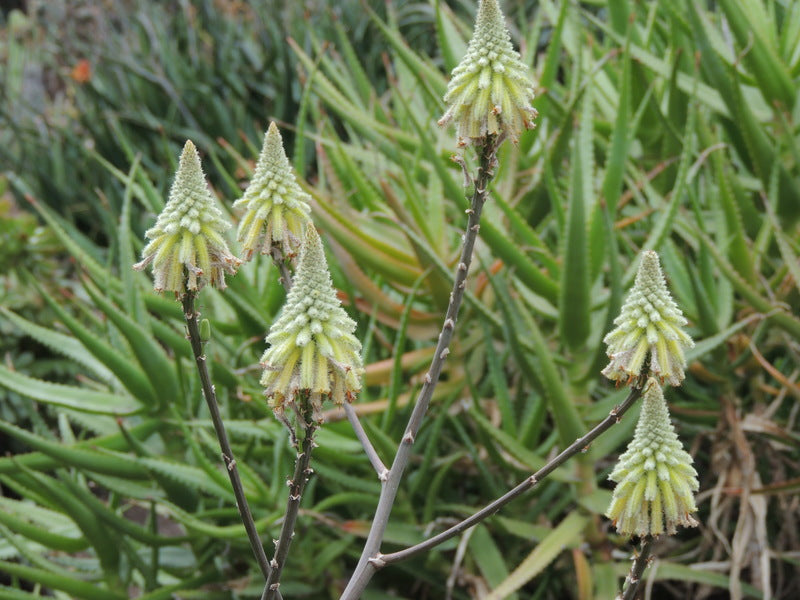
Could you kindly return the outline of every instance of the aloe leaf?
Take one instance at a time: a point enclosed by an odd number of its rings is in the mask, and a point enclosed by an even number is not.
[[[15,501],[7,498],[0,498],[0,505],[3,509],[0,513],[0,522],[12,531],[26,539],[51,549],[71,553],[79,552],[89,547],[89,543],[75,527],[71,527],[77,535],[68,536],[54,531],[57,526],[59,530],[65,529],[64,524],[59,518],[64,518],[60,514],[26,502]],[[48,513],[46,520],[37,520],[43,527],[29,521],[34,520],[35,516]]]
[[[494,426],[484,417],[476,412],[471,415],[479,427],[495,442],[517,461],[523,465],[532,472],[539,470],[546,462],[541,456],[530,450],[524,445],[514,436],[508,434]],[[567,482],[573,480],[572,476],[563,468],[558,468],[549,477],[557,481]]]
[[[0,312],[19,329],[24,333],[55,352],[74,360],[93,372],[98,378],[108,383],[116,381],[113,373],[78,341],[71,337],[53,330],[45,328],[23,318],[5,307],[0,307]]]
[[[404,62],[433,101],[441,105],[446,89],[446,81],[440,72],[409,48],[396,29],[385,23],[375,12],[372,8],[367,5],[367,12],[395,52],[397,57]]]
[[[577,600],[593,600],[592,594],[593,586],[594,572],[585,554],[582,549],[573,548],[572,551],[573,564],[576,581],[577,595]]]
[[[6,561],[0,561],[0,569],[8,575],[21,578],[43,586],[67,593],[76,600],[124,600],[125,596],[120,593],[97,587],[87,582],[57,574],[38,568],[23,565]]]
[[[225,526],[219,526],[197,517],[191,512],[185,510],[167,501],[160,501],[161,505],[167,508],[172,517],[187,529],[191,534],[199,534],[215,540],[224,540],[244,546],[248,544],[246,532],[243,524],[239,523]],[[276,514],[255,521],[257,530],[263,531],[281,515]]]
[[[209,597],[206,589],[209,584],[222,579],[216,570],[211,569],[206,572],[196,576],[190,577],[173,584],[163,586],[156,590],[138,596],[138,600],[172,600],[178,597],[189,598],[200,597],[207,598]],[[192,590],[200,590],[197,596],[189,595]],[[185,592],[179,595],[178,592]]]
[[[309,33],[309,37],[312,43],[312,48],[314,52],[318,57],[320,69],[327,77],[348,99],[351,106],[359,109],[364,110],[365,105],[359,93],[359,90],[353,81],[352,74],[348,68],[348,64],[344,64],[339,60],[333,60],[313,31],[312,29]]]
[[[693,0],[686,0],[688,7],[688,15],[694,37],[702,58],[701,64],[707,76],[715,87],[719,89],[723,100],[727,105],[732,119],[723,120],[727,132],[736,145],[740,154],[749,160],[749,165],[761,181],[763,186],[767,188],[773,167],[777,165],[779,176],[779,214],[795,220],[800,212],[796,199],[800,194],[800,189],[777,156],[769,136],[754,114],[749,103],[745,100],[733,65],[724,65],[709,41],[707,21],[701,13]]]
[[[366,510],[374,510],[375,504],[375,499],[371,495],[360,492],[342,492],[327,496],[313,506],[310,510],[316,513],[323,513],[340,506],[355,507],[362,507]]]
[[[697,109],[693,104],[688,118],[684,135],[684,145],[679,164],[678,172],[674,186],[672,190],[668,206],[663,210],[653,226],[642,250],[659,250],[672,229],[673,224],[678,213],[678,209],[681,205],[689,182],[693,176],[690,169],[691,159],[695,151],[696,139],[696,127]],[[637,263],[632,263],[625,275],[625,287],[629,287],[632,283],[637,269]]]
[[[365,106],[377,95],[364,70],[356,51],[350,41],[349,37],[349,33],[339,20],[334,20],[334,26],[338,43],[339,49],[348,67],[348,73],[363,104]]]
[[[588,517],[582,515],[573,510],[549,535],[547,535],[510,575],[487,596],[485,600],[501,600],[517,590],[539,574],[562,552],[564,548],[579,544],[582,539],[582,530],[589,521]]]
[[[586,205],[584,187],[591,186],[591,179],[585,180],[587,159],[585,155],[591,151],[591,137],[588,140],[589,148],[583,148],[587,141],[584,137],[587,133],[591,136],[591,129],[585,129],[582,121],[581,129],[575,143],[572,160],[571,186],[563,253],[564,263],[561,273],[559,304],[559,332],[567,347],[574,349],[582,346],[589,334],[590,318],[588,253],[587,248]],[[587,119],[591,119],[591,93],[585,93],[584,114]]]
[[[715,151],[711,156],[719,192],[714,196],[725,214],[726,226],[729,233],[726,243],[727,253],[731,262],[739,273],[748,281],[754,284],[757,280],[750,248],[747,246],[745,232],[742,222],[741,213],[735,199],[730,181],[731,177],[730,169],[726,167],[721,154]]]
[[[698,310],[698,320],[697,324],[706,337],[717,332],[717,324],[715,315],[716,311],[707,290],[696,271],[697,270],[691,270],[691,278],[695,299],[695,303]]]
[[[211,478],[200,468],[162,458],[152,457],[138,457],[135,462],[149,470],[171,479],[191,489],[197,489],[208,492],[225,501],[233,501],[233,492],[223,487]]]
[[[24,475],[20,474],[15,477],[31,480],[36,487],[37,491],[44,496],[52,507],[61,510],[75,522],[92,546],[103,569],[107,576],[116,577],[119,564],[119,554],[118,547],[92,514],[79,499],[69,492],[65,481],[40,474],[27,469],[23,469]]]
[[[444,63],[445,68],[449,72],[455,68],[465,54],[467,46],[466,42],[459,32],[452,10],[441,0],[435,0],[435,20],[437,39]]]
[[[549,277],[515,244],[509,243],[508,234],[499,227],[485,219],[481,224],[480,236],[490,247],[495,255],[504,261],[510,267],[514,269],[517,277],[534,292],[545,297],[551,302],[555,302],[558,296],[558,284]],[[423,155],[428,159],[444,186],[446,194],[449,200],[456,202],[460,209],[465,210],[469,208],[469,202],[465,195],[464,189],[456,182],[452,174],[452,170],[441,157],[433,146],[429,144],[422,144]]]
[[[354,257],[334,241],[331,246],[341,269],[351,283],[362,295],[368,308],[363,310],[373,310],[378,320],[396,329],[399,325],[404,309],[396,300],[377,286],[374,281],[363,272]],[[439,317],[435,314],[412,309],[410,313],[410,319],[408,327],[408,336],[413,339],[428,339],[439,331]]]
[[[71,446],[49,441],[43,438],[7,422],[0,420],[0,431],[22,442],[28,446],[57,461],[54,465],[67,465],[107,474],[138,479],[147,477],[147,471],[137,464],[128,456],[83,448],[76,444]],[[0,472],[14,472],[20,469],[38,468],[34,465],[25,465],[24,457],[15,457],[14,463],[18,469],[0,469]]]
[[[719,332],[702,340],[697,342],[693,348],[689,349],[686,353],[686,360],[690,362],[701,358],[715,349],[721,346],[731,339],[734,335],[745,327],[760,319],[760,315],[752,315],[739,321]]]
[[[343,94],[322,74],[316,69],[314,61],[290,38],[289,43],[305,67],[313,77],[313,82],[320,96],[325,100],[326,104],[350,124],[362,135],[380,145],[383,150],[390,156],[396,153],[396,144],[406,149],[415,149],[419,143],[413,136],[393,127],[384,124],[366,115],[351,105]]]
[[[769,219],[772,225],[776,243],[779,249],[782,258],[793,279],[796,288],[800,293],[800,258],[792,249],[788,237],[781,227],[778,219],[771,205],[767,202],[765,205]]]
[[[547,112],[541,99],[542,98],[549,100],[548,105],[557,105],[557,100],[552,97],[553,89],[560,63],[562,48],[562,38],[568,12],[570,7],[568,3],[561,3],[555,25],[552,31],[550,42],[548,44],[541,76],[539,84],[544,90],[544,94],[539,94],[535,102],[535,107],[539,109],[543,117],[547,116]]]
[[[611,138],[609,155],[606,160],[605,173],[602,186],[605,203],[612,222],[616,219],[616,212],[620,194],[622,190],[624,171],[631,140],[635,132],[630,130],[631,110],[631,75],[630,34],[625,41],[624,50],[621,60],[623,66],[622,70],[618,103],[614,127]],[[616,5],[616,2],[612,1],[608,5]]]
[[[22,190],[27,200],[51,228],[59,240],[80,265],[95,277],[101,280],[108,277],[108,271],[72,237],[49,207],[35,199],[27,185],[18,179],[6,174],[13,183],[22,186]]]
[[[764,29],[753,25],[761,20],[756,18],[763,5],[759,2],[742,4],[732,0],[721,0],[720,6],[725,14],[728,23],[741,48],[747,48],[747,52],[742,52],[742,60],[748,65],[767,101],[781,103],[785,109],[791,109],[796,103],[798,91],[786,67],[780,59],[774,48],[764,36]]]
[[[394,360],[390,376],[390,380],[388,392],[388,403],[387,410],[384,412],[381,424],[381,428],[385,431],[393,424],[396,411],[397,401],[403,381],[402,374],[402,362],[403,352],[405,345],[411,307],[419,288],[425,278],[421,275],[408,294],[407,298],[397,331],[395,339],[393,352]]]
[[[155,480],[171,501],[184,508],[191,509],[196,509],[199,500],[196,486],[188,485],[172,476],[165,475],[162,471],[146,467],[147,472],[151,479]],[[143,443],[130,433],[130,432],[121,421],[118,425],[119,429],[128,442],[132,451],[139,457],[151,458],[155,454]],[[113,481],[107,481],[110,489],[119,489],[119,484]]]
[[[451,284],[455,277],[453,272],[419,235],[416,232],[402,224],[399,225],[410,239],[414,239],[418,248],[439,271],[442,275],[446,277]],[[466,291],[465,296],[466,302],[477,310],[491,323],[495,326],[499,326],[499,322],[495,314],[480,300],[470,291]]]
[[[13,588],[0,584],[0,600],[41,600],[42,596],[38,593],[29,592]]]
[[[7,457],[0,457],[0,474],[18,473],[22,467],[40,471],[51,470],[61,465],[60,461],[48,455],[48,452],[42,451]],[[72,447],[59,444],[51,445],[54,456],[58,456],[57,452],[62,451],[68,456],[68,450],[73,449],[93,452],[99,449],[119,451],[127,450],[129,446],[124,436],[119,433],[78,442]],[[165,426],[165,422],[160,419],[150,419],[129,429],[129,434],[138,439],[145,439]],[[13,432],[14,436],[26,434],[34,437],[29,439],[24,437],[19,438],[33,448],[35,443],[46,441],[17,427]],[[93,457],[79,457],[75,460],[84,460],[88,461],[81,464],[75,462],[75,466],[83,466],[101,463],[102,461],[93,462]],[[111,465],[116,474],[120,474],[120,461]],[[0,431],[5,427],[15,427],[0,420]],[[13,434],[8,429],[6,433]],[[137,469],[137,472],[145,473]]]
[[[410,256],[394,251],[395,257],[379,249],[380,244],[374,243],[377,239],[366,234],[353,222],[331,205],[321,199],[312,203],[312,207],[316,218],[325,226],[325,230],[331,235],[358,260],[389,277],[393,280],[411,286],[419,276],[420,271]]]
[[[118,514],[88,490],[84,488],[76,482],[65,480],[65,485],[86,508],[93,514],[96,519],[119,533],[150,546],[160,547],[178,545],[191,539],[186,536],[167,537],[158,535],[136,524],[130,519]]]
[[[154,339],[146,334],[141,327],[118,309],[89,281],[85,280],[83,285],[95,304],[114,324],[123,334],[130,344],[135,355],[157,393],[161,405],[178,397],[180,388],[177,378],[174,365]]]
[[[595,585],[594,590],[595,598],[614,598],[619,591],[618,582],[618,578],[615,571],[613,562],[597,562],[593,567]],[[616,0],[610,0],[609,4],[614,4]]]
[[[155,404],[157,398],[155,390],[148,379],[144,371],[140,368],[127,357],[123,355],[83,325],[71,315],[45,290],[37,282],[33,281],[35,287],[61,321],[90,353],[112,371],[131,394],[141,401],[150,405]]]
[[[490,280],[497,295],[504,315],[505,331],[523,374],[534,379],[548,401],[551,413],[556,423],[559,438],[565,447],[584,434],[583,425],[574,404],[569,400],[563,378],[557,369],[552,353],[539,327],[526,312],[519,310],[516,303],[512,300],[499,277],[492,277]],[[525,332],[530,351],[524,348],[518,337],[521,332]]]
[[[800,341],[800,321],[783,307],[774,305],[768,300],[759,295],[738,273],[717,250],[713,243],[707,236],[700,234],[700,238],[719,268],[721,273],[730,281],[736,291],[767,319],[773,322],[796,339]]]
[[[485,320],[482,323],[486,348],[486,357],[495,397],[501,414],[503,431],[514,437],[517,431],[517,424],[505,375],[502,368],[499,351],[498,353],[492,343],[491,332],[488,325]]]
[[[0,365],[0,385],[21,395],[51,405],[65,407],[80,411],[99,414],[118,415],[131,415],[142,411],[144,407],[133,398],[81,388],[47,382],[24,375]]]
[[[499,586],[508,576],[508,570],[502,553],[492,538],[487,527],[483,525],[477,525],[471,532],[468,547],[473,559],[491,588]],[[509,600],[516,600],[519,596],[514,592],[505,597]]]
[[[125,302],[125,309],[141,322],[144,310],[137,288],[132,267],[135,261],[130,222],[132,187],[129,183],[126,187],[123,200],[117,236],[119,247],[119,267]],[[128,176],[130,183],[139,166],[139,158],[137,155],[130,169]]]
[[[437,511],[441,510],[440,497],[441,488],[446,478],[451,471],[454,463],[464,456],[460,453],[452,454],[437,461],[438,471],[426,482],[425,493],[425,500],[423,506],[421,521],[426,523],[433,522],[435,518]]]
[[[492,198],[508,220],[510,231],[518,237],[521,245],[525,247],[526,251],[536,256],[543,264],[549,273],[553,276],[557,276],[560,271],[560,266],[541,237],[524,219],[517,208],[508,203],[502,195],[493,190]]]

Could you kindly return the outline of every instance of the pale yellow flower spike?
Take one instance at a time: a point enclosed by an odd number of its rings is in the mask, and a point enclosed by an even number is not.
[[[279,245],[285,255],[294,254],[300,243],[305,225],[310,222],[308,201],[310,197],[298,184],[285,152],[279,130],[273,121],[268,128],[253,177],[242,198],[236,201],[232,207],[246,209],[238,226],[238,241],[242,243],[244,260],[250,260],[257,249],[263,254],[269,253],[273,245]]]
[[[474,31],[465,56],[453,71],[444,99],[447,109],[438,125],[443,126],[452,120],[456,122],[459,145],[465,145],[489,135],[506,134],[514,142],[523,130],[533,128],[537,112],[532,106],[534,91],[530,70],[513,47],[498,0],[480,0]]]
[[[644,251],[642,255],[639,269],[634,284],[622,308],[621,313],[614,322],[618,326],[605,336],[604,341],[608,346],[607,352],[611,363],[601,372],[610,379],[627,383],[651,376],[677,387],[684,379],[684,369],[686,365],[685,350],[694,346],[694,342],[683,329],[687,322],[668,290],[661,270],[657,253],[653,251]],[[649,371],[642,373],[647,359]]]
[[[182,296],[186,290],[196,291],[208,283],[221,289],[226,287],[224,273],[234,274],[241,261],[232,255],[221,233],[231,227],[214,204],[214,199],[207,185],[196,148],[191,141],[187,141],[181,155],[178,169],[170,191],[168,201],[153,227],[144,234],[150,241],[142,251],[142,260],[132,267],[140,271],[152,263],[155,291],[168,290]]]
[[[307,394],[314,409],[316,419],[320,418],[322,402],[329,398],[338,404],[351,400],[361,389],[361,377],[364,372],[361,355],[361,344],[353,334],[357,325],[342,308],[329,274],[321,241],[313,225],[309,224],[306,228],[294,281],[281,314],[272,326],[266,340],[270,345],[260,360],[265,369],[261,380],[271,407],[281,417],[286,406],[294,404],[297,394]]]
[[[650,379],[646,385],[641,413],[632,442],[620,457],[616,466],[608,478],[617,483],[606,517],[611,518],[620,534],[644,536],[649,535],[674,534],[678,525],[689,527],[696,526],[697,522],[692,515],[697,509],[693,492],[699,488],[696,472],[692,465],[693,459],[683,448],[671,423],[668,410],[660,384],[654,379]]]

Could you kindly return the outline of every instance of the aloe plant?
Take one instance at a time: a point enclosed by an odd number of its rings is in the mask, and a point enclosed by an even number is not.
[[[796,91],[800,13],[794,5],[767,1],[704,3],[504,4],[512,43],[533,72],[537,128],[500,147],[455,335],[415,445],[380,548],[390,567],[378,570],[364,597],[392,589],[411,597],[614,597],[625,577],[678,586],[686,597],[712,587],[733,597],[782,597],[798,586],[789,551],[796,512],[784,499],[797,489],[793,387],[798,297]],[[170,20],[143,13],[132,30],[160,46],[173,83],[165,88],[152,61],[93,62],[93,80],[76,89],[83,129],[57,130],[70,117],[46,122],[50,137],[16,120],[14,143],[3,145],[9,190],[41,219],[41,232],[64,248],[50,275],[13,273],[24,302],[4,306],[0,319],[10,351],[2,371],[4,433],[17,457],[0,459],[0,484],[16,496],[3,499],[2,567],[14,597],[36,597],[36,585],[68,597],[259,597],[264,582],[239,517],[196,375],[180,304],[152,293],[145,277],[129,270],[165,198],[180,143],[195,138],[225,217],[251,178],[267,119],[279,118],[297,177],[323,239],[332,281],[362,343],[365,370],[359,398],[343,410],[326,407],[298,517],[295,540],[280,579],[283,597],[337,595],[357,565],[382,486],[432,355],[457,270],[467,197],[462,184],[477,162],[467,152],[463,166],[451,161],[452,132],[438,128],[450,72],[464,55],[475,14],[471,6],[433,1],[414,5],[389,4],[375,12],[345,3],[330,28],[300,15],[281,32],[278,20],[251,19],[240,30],[238,17],[202,4],[195,30],[183,24],[175,43],[164,33]],[[698,528],[679,530],[674,547],[646,543],[633,565],[618,557],[632,548],[602,517],[612,501],[612,462],[634,435],[636,402],[618,425],[610,412],[627,399],[600,375],[607,362],[603,339],[613,328],[644,251],[658,251],[666,280],[696,346],[684,349],[684,384],[665,393],[675,425],[695,462],[701,489],[724,491],[698,497]],[[197,306],[210,321],[209,367],[255,526],[265,539],[278,538],[296,458],[258,383],[264,338],[285,300],[278,267],[261,261],[243,266],[223,293],[204,289]],[[463,523],[606,422],[602,436],[470,530]],[[5,93],[18,91],[25,37],[3,36]],[[192,127],[169,89],[190,91],[182,106],[214,123]],[[391,558],[439,536],[447,540],[394,562]],[[273,81],[258,56],[286,74]],[[770,547],[772,559],[759,562],[753,547]],[[219,62],[198,60],[211,48],[220,48]],[[726,571],[710,571],[704,564],[725,559]],[[103,535],[117,540],[116,557],[103,544]],[[66,187],[67,165],[81,175]],[[657,556],[658,568],[644,571],[649,554]],[[152,110],[167,103],[180,118]],[[29,159],[47,140],[48,154]],[[734,455],[752,467],[743,475]]]

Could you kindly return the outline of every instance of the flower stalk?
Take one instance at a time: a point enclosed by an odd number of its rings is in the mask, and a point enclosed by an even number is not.
[[[444,364],[454,332],[460,307],[466,288],[466,280],[472,259],[474,246],[478,235],[482,210],[488,195],[488,186],[494,175],[497,147],[502,140],[499,136],[489,135],[478,148],[479,164],[477,175],[474,179],[474,188],[470,207],[467,211],[468,221],[450,300],[434,355],[388,475],[383,483],[375,515],[361,557],[341,600],[357,600],[376,571],[385,565],[379,552],[399,485],[410,458],[412,447],[425,415]]]
[[[276,600],[279,596],[280,579],[294,534],[295,526],[303,493],[313,471],[310,467],[311,452],[315,446],[314,437],[317,428],[317,424],[314,419],[314,409],[307,400],[303,404],[301,428],[305,431],[301,447],[296,458],[294,474],[291,479],[287,481],[289,492],[286,509],[279,537],[276,542],[276,548],[274,557],[270,563],[271,571],[267,577],[261,600]]]
[[[380,556],[381,566],[384,566],[406,560],[425,551],[429,550],[459,534],[496,513],[504,506],[537,485],[556,469],[572,457],[583,452],[598,437],[621,420],[622,416],[632,407],[641,396],[642,390],[634,387],[624,401],[618,406],[611,410],[608,416],[583,436],[574,441],[571,445],[537,471],[508,492],[472,515],[446,530],[420,543],[400,551]]]
[[[273,570],[268,577],[262,595],[262,600],[272,600],[277,597],[281,575],[289,550],[304,489],[312,471],[309,467],[315,432],[322,421],[322,403],[330,399],[339,404],[348,404],[360,388],[360,379],[363,372],[360,343],[353,335],[356,325],[341,306],[329,274],[321,240],[310,222],[306,227],[294,282],[289,289],[285,306],[271,328],[266,340],[269,345],[261,360],[264,370],[261,381],[275,417],[289,428],[293,446],[297,447],[297,434],[286,414],[287,407],[296,415],[296,428],[304,432],[302,447],[298,449],[293,477],[287,482],[290,488],[285,515],[271,565]],[[280,265],[279,246],[272,245],[273,259]],[[291,280],[287,273],[283,278],[287,288]]]
[[[635,600],[644,571],[647,567],[650,561],[654,539],[649,536],[645,536],[642,540],[639,552],[634,558],[631,570],[625,580],[623,592],[617,596],[617,600]]]
[[[187,291],[182,299],[182,305],[188,332],[188,336],[192,349],[204,397],[209,410],[216,435],[219,441],[223,459],[234,493],[238,510],[246,531],[252,550],[264,577],[269,578],[272,571],[255,525],[245,494],[234,456],[219,409],[214,388],[212,384],[203,347],[204,343],[201,338],[198,320],[198,314],[195,309],[195,300],[196,292]]]

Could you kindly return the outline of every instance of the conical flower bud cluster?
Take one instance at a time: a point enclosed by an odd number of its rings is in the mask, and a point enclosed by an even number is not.
[[[674,386],[678,386],[683,381],[686,364],[685,349],[695,346],[692,340],[683,330],[687,321],[669,293],[660,265],[657,253],[653,251],[645,251],[642,255],[639,269],[633,286],[624,304],[620,315],[614,322],[617,327],[605,336],[604,341],[608,346],[607,353],[611,361],[602,373],[611,380],[627,382],[651,375]],[[648,357],[647,367],[649,372],[641,373]]]
[[[312,225],[307,225],[294,281],[281,314],[272,326],[266,340],[270,345],[261,359],[264,370],[261,380],[274,411],[280,416],[287,405],[292,405],[299,394],[306,394],[310,400],[317,419],[324,400],[331,398],[338,404],[348,401],[360,390],[363,371],[360,342],[353,335],[356,325],[343,309],[332,284],[320,238]]]
[[[479,7],[473,35],[463,59],[454,69],[444,99],[448,109],[438,123],[442,127],[454,119],[457,124],[459,144],[463,145],[488,135],[507,134],[514,142],[523,129],[532,128],[537,112],[532,106],[534,91],[529,70],[513,47],[498,0],[481,0]]]
[[[279,245],[285,254],[294,254],[299,245],[304,227],[309,221],[309,196],[298,184],[285,152],[280,132],[273,121],[268,129],[253,177],[242,198],[233,203],[234,209],[241,208],[246,209],[238,228],[238,241],[242,243],[244,260],[249,260],[257,249],[263,254],[269,253],[272,245]]]
[[[689,527],[698,525],[691,514],[697,510],[693,493],[699,489],[696,470],[692,467],[692,458],[683,448],[673,428],[660,384],[654,379],[650,379],[646,385],[641,413],[632,442],[621,456],[609,478],[618,484],[614,490],[611,504],[606,514],[614,522],[620,534],[644,536],[649,535],[674,534],[678,525]]]
[[[187,141],[182,152],[175,179],[170,191],[168,201],[153,227],[144,234],[150,241],[142,251],[142,260],[133,267],[140,271],[152,262],[155,291],[170,290],[182,296],[186,290],[198,290],[208,283],[221,289],[226,287],[224,273],[234,274],[241,261],[232,255],[222,234],[230,225],[214,204],[214,199],[207,185],[196,148],[191,141]]]

